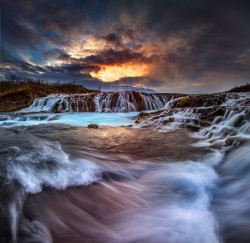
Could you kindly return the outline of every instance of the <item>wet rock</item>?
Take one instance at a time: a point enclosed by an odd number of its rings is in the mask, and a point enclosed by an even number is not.
[[[5,115],[0,115],[0,121],[7,121],[9,118],[9,116]]]
[[[200,126],[205,127],[209,126],[211,123],[211,122],[204,120],[200,119],[199,124]]]
[[[149,116],[150,114],[146,112],[140,112],[138,116],[138,117],[143,118]]]
[[[57,102],[52,109],[52,112],[55,113],[60,113],[59,108],[59,102]]]
[[[152,117],[152,120],[157,120],[161,118],[163,116],[156,116]]]
[[[237,130],[230,127],[230,128],[225,127],[222,131],[222,136],[225,137],[230,136],[228,135],[232,136],[235,136],[237,134]]]
[[[177,107],[185,107],[190,106],[190,100],[191,102],[190,97],[182,97],[184,98],[180,98],[180,99],[176,104]]]
[[[212,94],[208,95],[194,95],[180,98],[173,106],[173,107],[177,108],[196,107],[204,107],[217,106],[221,104],[225,101],[225,95],[223,94],[219,95]]]
[[[241,137],[230,136],[226,138],[225,142],[226,146],[237,146],[245,144],[249,142],[249,140],[247,138]]]
[[[211,144],[210,147],[214,149],[220,149],[225,145],[224,142],[225,141],[218,140],[220,141],[216,141]]]
[[[195,132],[199,131],[201,127],[197,125],[189,124],[181,124],[180,127],[183,128],[190,130],[194,132]]]
[[[90,124],[89,123],[88,128],[98,129],[99,126],[96,124]]]
[[[234,120],[233,125],[235,127],[240,127],[243,123],[244,125],[245,117],[242,113],[242,115],[236,116],[238,117]]]
[[[174,117],[170,117],[168,118],[163,121],[163,125],[167,125],[169,123],[174,122]]]

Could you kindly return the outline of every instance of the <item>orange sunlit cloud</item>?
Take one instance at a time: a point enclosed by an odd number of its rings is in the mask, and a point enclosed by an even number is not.
[[[100,79],[105,82],[108,82],[120,79],[120,78],[129,77],[138,77],[147,75],[151,69],[151,66],[148,64],[142,64],[138,63],[140,64],[130,64],[118,65],[108,66],[102,67],[100,71],[96,72],[92,72],[90,73],[92,77],[94,77]]]
[[[91,35],[87,35],[89,36],[84,37],[84,39],[80,41],[79,40],[73,41],[70,44],[66,49],[67,52],[71,57],[76,58],[83,58],[89,55],[91,55],[96,53],[99,51],[104,50],[108,46],[106,42],[103,40],[101,40]]]

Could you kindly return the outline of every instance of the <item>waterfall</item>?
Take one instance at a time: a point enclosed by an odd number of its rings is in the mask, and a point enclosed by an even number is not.
[[[75,94],[55,94],[49,95],[45,97],[35,99],[33,103],[27,108],[21,110],[21,112],[51,112],[49,111],[58,112],[129,112],[147,110],[156,110],[163,109],[169,99],[168,96],[151,94],[146,94],[138,92],[103,92],[99,93]]]
[[[195,95],[170,99],[165,105],[164,110],[153,113],[143,117],[143,115],[138,117],[135,127],[141,127],[154,126],[160,128],[161,131],[166,131],[181,127],[188,128],[194,131],[201,130],[199,134],[206,137],[212,144],[215,138],[220,138],[220,144],[231,143],[231,136],[235,136],[240,134],[246,136],[250,136],[250,93],[232,93],[226,94],[220,93],[222,94],[200,95]],[[216,142],[218,145],[218,140]]]

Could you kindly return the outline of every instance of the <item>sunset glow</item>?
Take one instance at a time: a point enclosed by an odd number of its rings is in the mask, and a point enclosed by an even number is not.
[[[95,54],[98,52],[107,48],[107,44],[104,41],[94,37],[95,36],[89,35],[81,38],[79,42],[79,40],[76,40],[72,41],[66,49],[68,54],[73,58],[83,58],[87,56]]]
[[[123,65],[107,66],[102,68],[99,72],[92,72],[90,73],[92,77],[94,77],[100,79],[105,82],[108,82],[120,79],[120,78],[129,77],[138,77],[147,75],[150,69],[150,65],[146,64],[125,64]]]

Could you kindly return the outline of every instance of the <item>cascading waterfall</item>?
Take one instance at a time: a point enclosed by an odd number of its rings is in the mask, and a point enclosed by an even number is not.
[[[205,139],[206,143],[202,142],[197,144],[197,146],[203,146],[209,145],[214,148],[219,148],[223,150],[227,150],[234,146],[238,146],[247,142],[250,140],[250,107],[242,109],[233,109],[229,108],[225,110],[225,114],[221,116],[217,116],[214,120],[210,126],[204,128],[199,131],[198,135]]]
[[[56,112],[122,112],[129,112],[147,110],[156,110],[164,108],[168,100],[168,96],[151,94],[145,94],[138,92],[122,92],[118,93],[104,92],[99,93],[77,94],[57,94],[49,95],[45,97],[35,99],[32,105],[27,108],[21,110],[21,112],[47,112],[51,111]]]
[[[93,101],[94,95],[90,93],[91,94],[73,94],[75,95],[67,94],[56,94],[48,95],[48,96],[35,99],[33,103],[27,108],[20,110],[23,112],[50,112],[48,111],[65,112],[76,111],[76,112],[80,111],[91,112],[95,111],[95,109]]]
[[[205,94],[197,103],[197,99],[195,95],[190,98],[189,96],[172,99],[167,102],[163,110],[151,114],[149,113],[143,120],[139,120],[135,126],[136,127],[153,126],[160,127],[162,131],[182,127],[191,127],[197,130],[207,126],[209,127],[201,130],[200,134],[210,137],[213,137],[227,131],[227,133],[233,134],[237,130],[245,134],[249,134],[249,127],[250,93],[231,93],[229,94],[221,94],[221,100],[219,106],[216,101],[215,104],[211,106],[213,99],[218,100],[219,95],[212,95],[207,98]],[[192,106],[182,107],[184,101],[189,99]],[[192,104],[192,99],[196,101],[196,103]]]

